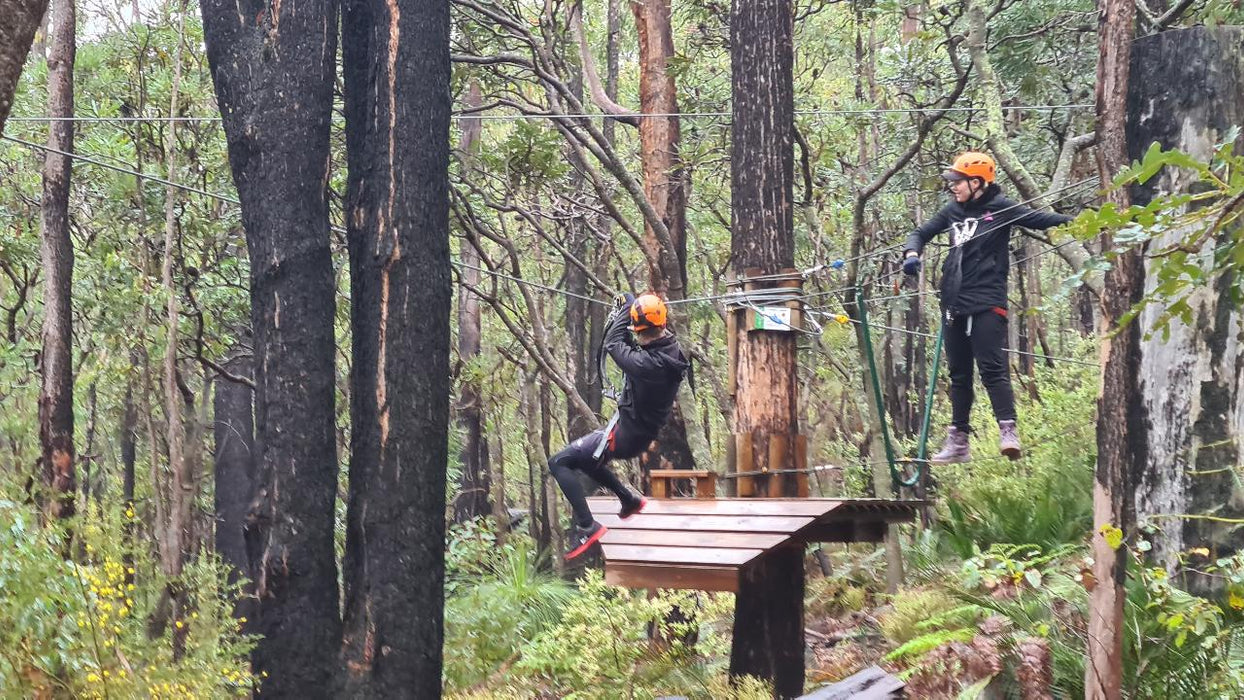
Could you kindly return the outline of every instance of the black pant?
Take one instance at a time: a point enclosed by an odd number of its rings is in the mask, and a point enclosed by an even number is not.
[[[607,465],[612,459],[628,459],[641,455],[653,438],[634,434],[619,424],[614,428],[607,447],[599,459],[592,456],[605,433],[603,429],[594,431],[577,439],[550,459],[549,468],[572,508],[576,524],[581,527],[590,526],[594,519],[586,500],[584,488],[574,471],[579,471],[610,490],[624,502],[632,500],[632,494]]]
[[[1013,389],[1010,380],[1006,349],[1008,340],[1007,318],[992,309],[969,316],[958,317],[944,326],[944,343],[947,354],[950,378],[950,395],[952,407],[952,425],[964,431],[969,429],[971,408],[974,400],[973,375],[973,359],[980,372],[982,382],[989,396],[995,417],[999,421],[1016,419]]]

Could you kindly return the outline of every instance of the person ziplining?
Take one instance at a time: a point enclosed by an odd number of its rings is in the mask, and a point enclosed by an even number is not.
[[[1013,225],[1046,230],[1073,220],[1064,214],[1037,211],[1004,196],[996,180],[996,165],[988,154],[964,151],[942,174],[954,199],[909,235],[904,246],[903,272],[914,277],[919,271],[924,247],[934,236],[949,230],[951,247],[943,262],[940,294],[944,338],[950,381],[952,418],[943,447],[929,461],[934,464],[962,463],[971,459],[969,441],[971,408],[974,401],[973,360],[979,370],[998,424],[1001,453],[1014,461],[1022,455],[1014,396],[1007,363],[1009,243]]]
[[[628,295],[609,318],[603,341],[604,349],[624,373],[624,383],[615,414],[607,426],[577,439],[549,460],[549,468],[573,510],[574,527],[566,560],[574,559],[585,552],[607,532],[607,528],[595,520],[575,471],[582,472],[614,493],[621,503],[619,518],[626,519],[644,509],[647,499],[622,482],[607,466],[611,460],[636,458],[656,439],[660,430],[669,418],[680,386],[690,365],[675,336],[667,327],[668,310],[665,303],[657,294],[647,293],[635,298]]]

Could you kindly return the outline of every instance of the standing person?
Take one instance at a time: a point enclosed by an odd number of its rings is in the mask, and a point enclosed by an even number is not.
[[[603,342],[604,348],[624,373],[625,381],[616,414],[607,427],[580,437],[550,459],[549,468],[573,510],[574,530],[566,560],[578,557],[603,536],[608,529],[594,519],[574,469],[584,473],[616,494],[621,503],[620,517],[625,519],[642,510],[648,500],[621,482],[608,466],[609,460],[636,458],[654,440],[669,417],[681,383],[689,366],[676,338],[667,328],[667,306],[658,295],[647,293],[620,306],[611,317]]]
[[[916,229],[905,242],[903,271],[910,276],[919,273],[920,255],[927,241],[945,230],[951,231],[951,247],[942,266],[941,292],[944,340],[949,367],[952,422],[943,448],[930,459],[933,465],[969,461],[970,412],[974,398],[973,359],[978,367],[999,427],[1001,453],[1014,461],[1022,455],[1017,429],[1014,395],[1009,375],[1007,353],[1009,242],[1013,225],[1044,230],[1073,220],[1065,214],[1036,212],[1003,196],[995,180],[995,162],[985,153],[965,152],[958,156],[951,167],[942,173],[954,200]]]

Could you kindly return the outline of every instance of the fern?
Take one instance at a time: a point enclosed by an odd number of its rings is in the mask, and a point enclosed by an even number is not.
[[[913,638],[885,656],[884,660],[892,662],[897,660],[918,658],[943,645],[953,642],[969,642],[975,637],[976,631],[970,627],[948,630],[940,630]]]

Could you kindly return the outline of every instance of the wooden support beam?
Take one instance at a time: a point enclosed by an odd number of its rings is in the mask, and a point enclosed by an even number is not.
[[[662,566],[625,562],[609,563],[606,569],[606,583],[634,589],[656,589],[660,588],[734,592],[738,592],[739,570],[735,567],[691,566]]]
[[[746,627],[748,635],[735,634],[732,643],[729,673],[733,677],[748,675],[773,680],[776,697],[793,697],[801,695],[804,681],[804,571],[802,546],[789,546],[771,550],[741,571],[735,611],[735,631]]]

